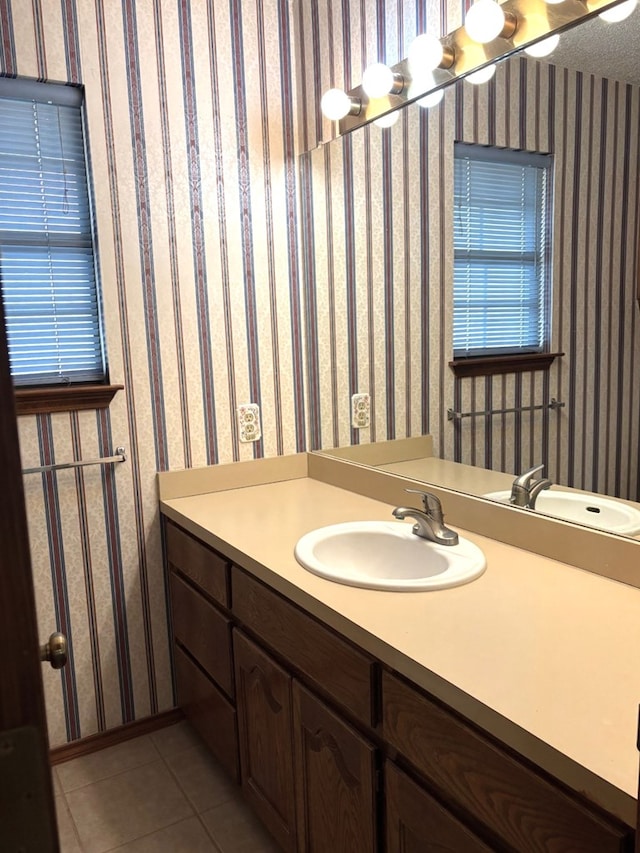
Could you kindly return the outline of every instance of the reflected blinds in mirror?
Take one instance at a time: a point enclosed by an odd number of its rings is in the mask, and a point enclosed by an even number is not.
[[[457,143],[455,147],[454,191],[454,245],[455,249],[453,342],[455,357],[542,352],[546,349],[549,324],[549,306],[550,272],[548,199],[550,195],[551,156],[518,151]]]

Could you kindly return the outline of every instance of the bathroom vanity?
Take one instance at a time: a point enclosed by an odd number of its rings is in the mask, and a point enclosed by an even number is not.
[[[611,648],[640,631],[640,590],[465,532],[484,549],[489,567],[480,579],[459,588],[423,593],[398,593],[350,588],[306,573],[293,559],[294,542],[309,529],[338,521],[388,517],[391,506],[308,477],[301,468],[294,477],[252,485],[246,479],[217,491],[161,499],[178,702],[284,851],[377,851],[581,851],[599,853],[633,850],[637,772],[635,735],[638,689],[625,662],[611,658],[600,637],[579,636],[580,624],[598,634],[594,619],[619,614],[606,628]]]

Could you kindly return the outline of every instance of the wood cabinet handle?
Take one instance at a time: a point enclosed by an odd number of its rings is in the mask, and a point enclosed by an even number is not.
[[[307,731],[310,748],[315,752],[319,752],[323,749],[327,749],[333,756],[336,766],[347,785],[353,789],[359,786],[359,780],[351,773],[346,764],[344,757],[334,736],[324,730],[320,727],[314,733]]]

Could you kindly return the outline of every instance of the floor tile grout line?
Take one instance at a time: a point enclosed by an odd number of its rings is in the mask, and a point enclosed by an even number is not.
[[[161,755],[150,760],[141,762],[120,770],[114,773],[73,788],[68,791],[63,791],[64,795],[72,794],[84,789],[92,785],[100,783],[115,778],[133,770],[141,768],[162,760],[163,760]]]
[[[165,756],[155,741],[153,736],[157,732],[151,732],[147,734],[140,735],[136,738],[132,738],[119,744],[103,748],[87,755],[72,758],[51,767],[52,774],[54,774],[57,780],[60,792],[65,795],[69,794],[93,784],[116,776],[135,768],[145,766],[158,760],[164,760],[168,757],[173,757],[181,754],[191,748],[197,747],[198,743],[195,739],[193,743],[188,744],[169,756]],[[73,788],[69,790],[64,789],[62,780],[57,768],[62,767],[92,755],[99,755],[105,751],[122,745],[126,743],[129,744],[137,740],[141,741],[145,739],[149,740],[153,748],[157,755],[153,758],[120,770],[106,776],[96,779]],[[164,731],[172,726],[167,726],[162,729],[156,731]],[[181,725],[182,722],[171,724],[175,726]]]
[[[164,761],[168,771],[176,783],[179,789],[189,804],[193,809],[195,814],[198,816],[202,813],[197,809],[195,804],[185,789],[174,771],[166,760]],[[216,807],[230,801],[236,797],[232,796],[227,799],[220,802],[215,805],[203,810],[204,811],[209,811]],[[238,786],[238,796],[240,796],[240,789]]]
[[[122,769],[115,773],[92,781],[67,791],[63,789],[57,766],[53,768],[59,784],[61,798],[71,823],[79,853],[84,853],[85,849],[80,838],[79,831],[68,800],[68,796],[91,786],[114,779],[134,770],[159,762],[163,764],[192,813],[164,826],[143,834],[105,851],[102,853],[115,853],[130,844],[182,822],[196,818],[214,849],[214,853],[226,853],[203,819],[203,814],[211,812],[230,803],[237,804],[246,803],[240,787],[235,785],[227,798],[200,811],[168,762],[191,749],[211,758],[206,748],[197,738],[177,751],[165,756],[153,739],[153,733],[139,737],[150,739],[157,754],[153,759]]]
[[[79,853],[84,853],[84,847],[81,840],[78,828],[69,804],[66,797],[64,792],[60,795],[63,800],[66,811],[71,822],[72,827],[79,851]]]
[[[143,761],[139,764],[134,764],[130,767],[102,777],[78,786],[66,792],[62,785],[62,780],[59,773],[57,774],[60,785],[65,794],[69,794],[87,787],[87,785],[92,785],[96,782],[101,782],[105,779],[111,779],[137,767],[144,767],[148,764],[150,764],[162,757],[158,748],[148,735],[140,735],[139,737],[124,741],[120,744],[115,744],[116,747],[121,746],[126,743],[133,743],[134,740],[148,740],[157,756],[147,761]],[[109,749],[113,749],[113,746],[108,746],[95,752],[85,755],[81,755],[62,762],[52,769],[57,770],[58,767],[62,767],[75,761],[86,758],[90,755],[99,755]]]
[[[198,814],[197,817],[206,834],[207,838],[209,838],[215,849],[215,853],[224,853],[224,852],[217,842],[213,835],[202,818],[202,814]]]
[[[163,763],[165,767],[176,784],[178,791],[184,800],[191,813],[167,824],[142,835],[130,839],[117,847],[109,848],[101,853],[110,853],[119,849],[128,844],[181,822],[199,816],[193,804],[171,771],[163,757],[159,756],[157,759],[130,767],[116,774],[92,782],[68,792],[72,794],[96,784],[116,778],[127,773],[155,763]],[[78,841],[78,845],[80,853],[84,853],[84,847],[80,838],[80,834],[71,809],[66,796],[66,791],[61,795],[64,799],[66,807],[73,824],[74,832]]]
[[[198,747],[200,743],[200,739],[194,734],[192,729],[188,728],[193,738],[193,740],[176,751],[166,756],[155,742],[154,737],[158,732],[164,731],[171,727],[166,727],[163,729],[159,729],[155,732],[151,732],[150,735],[158,751],[163,759],[170,758],[181,754],[191,748]],[[187,721],[182,721],[179,723],[174,724],[174,726],[180,726]]]
[[[116,853],[132,843],[140,841],[143,839],[165,830],[180,823],[200,818],[197,814],[193,814],[181,818],[171,823],[153,830],[149,832],[131,839],[115,847],[109,848],[101,853]]]

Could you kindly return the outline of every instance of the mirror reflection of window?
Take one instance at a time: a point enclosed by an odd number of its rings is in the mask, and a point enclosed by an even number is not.
[[[551,209],[552,155],[476,145],[455,143],[454,178],[454,358],[547,352],[549,347],[551,292]]]

